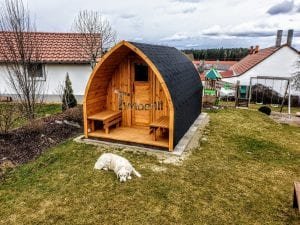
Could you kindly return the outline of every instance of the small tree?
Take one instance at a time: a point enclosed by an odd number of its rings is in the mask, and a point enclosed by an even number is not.
[[[68,72],[66,76],[65,83],[63,93],[61,99],[62,97],[62,110],[64,111],[70,108],[76,107],[77,105],[77,101],[73,93],[72,85],[71,81],[69,77],[69,76]]]
[[[7,133],[16,123],[16,122],[21,116],[18,109],[17,105],[13,103],[7,102],[0,104],[0,134]]]
[[[297,69],[293,76],[292,81],[292,85],[294,89],[300,91],[300,57],[297,62]]]
[[[0,30],[2,39],[0,39],[0,58],[3,60],[6,67],[7,75],[7,80],[21,106],[22,113],[29,120],[34,119],[37,106],[43,101],[45,88],[45,81],[41,81],[39,78],[41,69],[41,56],[40,52],[42,43],[35,32],[36,30],[34,22],[33,23],[28,9],[24,7],[22,0],[5,0],[0,12]]]
[[[111,24],[107,19],[103,18],[101,14],[96,11],[92,11],[84,10],[80,11],[74,21],[72,28],[73,31],[82,35],[77,37],[77,44],[83,49],[85,56],[87,55],[90,59],[90,64],[93,69],[99,57],[100,58],[107,48],[111,47],[115,43],[116,39],[116,32],[112,28]]]

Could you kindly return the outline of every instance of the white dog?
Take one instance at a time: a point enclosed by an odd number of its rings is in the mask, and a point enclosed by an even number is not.
[[[102,170],[100,169],[107,170],[113,170],[121,182],[126,182],[127,179],[131,179],[131,173],[138,177],[141,177],[140,173],[137,172],[127,159],[124,158],[115,154],[109,153],[103,153],[99,158],[95,164],[94,168],[97,169]]]

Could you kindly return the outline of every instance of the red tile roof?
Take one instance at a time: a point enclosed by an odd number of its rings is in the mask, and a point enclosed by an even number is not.
[[[203,66],[204,70],[208,70],[212,68],[213,67],[219,71],[226,71],[230,69],[230,67],[236,63],[238,62],[236,61],[219,61],[205,60]],[[193,63],[196,69],[199,67],[200,63],[203,63],[200,61],[193,61]]]
[[[238,62],[236,61],[219,61],[205,60],[204,63],[205,64],[217,65],[216,64],[222,65],[226,65],[231,66],[235,64],[236,63]],[[195,60],[192,62],[196,65],[199,65],[201,61],[197,60]]]
[[[229,78],[233,76],[237,76],[241,75],[255,66],[270,56],[283,47],[287,46],[288,45],[283,45],[280,47],[271,47],[259,50],[260,51],[255,54],[250,54],[238,62],[234,61],[205,61],[205,64],[209,64],[209,63],[213,64],[217,63],[225,65],[230,65],[229,69],[225,71],[220,71],[220,75],[221,74],[223,78]],[[201,75],[200,73],[200,77],[202,81],[205,80],[205,76],[203,72]],[[200,61],[193,61],[194,64],[197,69],[197,65],[199,65]],[[299,54],[299,52],[295,49],[292,47],[288,47],[291,48],[291,49]]]
[[[234,72],[234,75],[240,75],[244,73],[252,68],[270,56],[282,47],[270,47],[268,48],[262,49],[258,52],[254,54],[250,54],[245,57],[241,60],[229,68]]]
[[[223,78],[229,78],[233,76],[233,71],[232,70],[229,70],[225,71],[221,71],[220,73]]]
[[[84,41],[85,35],[78,33],[53,33],[35,32],[33,33],[24,33],[27,34],[39,43],[39,52],[41,61],[47,63],[77,63],[84,64],[89,63],[89,58],[88,54],[84,50],[83,46],[86,42]],[[14,38],[13,33],[7,32],[0,32],[0,45],[3,49],[2,50],[9,52],[9,50],[4,48],[8,45],[4,43],[8,43],[4,39],[8,37],[12,39]],[[0,62],[6,61],[6,57],[1,56],[1,51],[0,54]]]
[[[221,74],[222,78],[229,78],[233,76],[233,71],[229,70],[227,71],[220,71],[219,73]],[[199,74],[201,81],[205,81],[205,73],[207,72],[202,72],[204,73]]]

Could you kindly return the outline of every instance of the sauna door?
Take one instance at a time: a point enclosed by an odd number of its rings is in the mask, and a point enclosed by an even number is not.
[[[150,87],[149,70],[147,65],[134,63],[133,66],[133,97],[132,101],[134,106],[132,110],[132,121],[133,125],[142,126],[148,126],[150,122],[150,113],[151,111],[149,105],[150,107]]]

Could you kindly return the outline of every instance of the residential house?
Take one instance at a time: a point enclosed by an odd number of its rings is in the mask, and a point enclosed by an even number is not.
[[[292,47],[292,38],[293,32],[289,31],[289,34],[287,39],[287,43],[281,45],[282,32],[279,31],[277,37],[275,46],[270,47],[261,49],[257,45],[255,49],[250,49],[249,54],[244,58],[235,64],[230,67],[224,76],[222,73],[223,79],[221,80],[235,84],[238,80],[242,86],[250,86],[250,79],[254,77],[252,85],[259,84],[270,87],[277,92],[282,95],[284,91],[282,86],[286,86],[287,81],[260,79],[254,79],[260,76],[271,77],[276,77],[291,78],[299,68],[297,65],[297,61],[299,61],[299,53],[296,49]],[[292,89],[292,94],[297,94],[297,92]]]
[[[38,74],[40,82],[45,82],[45,89],[46,101],[53,102],[59,101],[59,88],[64,82],[66,75],[68,74],[71,80],[74,92],[79,102],[81,102],[85,91],[85,87],[92,70],[89,57],[85,50],[80,43],[81,39],[83,44],[84,42],[82,34],[74,33],[50,33],[39,32],[35,33],[31,33],[40,43],[39,50],[40,48],[40,59],[37,67],[40,72]],[[7,72],[5,63],[10,60],[0,55],[0,94],[13,95],[14,91],[10,87],[7,81]],[[5,39],[7,36],[7,32],[0,32],[0,45],[5,51]]]
[[[236,61],[229,61],[211,60],[205,60],[201,61],[195,60],[193,63],[195,67],[198,71],[199,72],[198,68],[202,65],[203,72],[201,73],[200,74],[201,81],[204,82],[205,80],[205,75],[209,70],[213,68],[217,70],[222,76],[223,77],[228,77],[227,73],[228,74],[229,73],[231,77],[231,72],[228,72],[231,66],[238,62]]]

